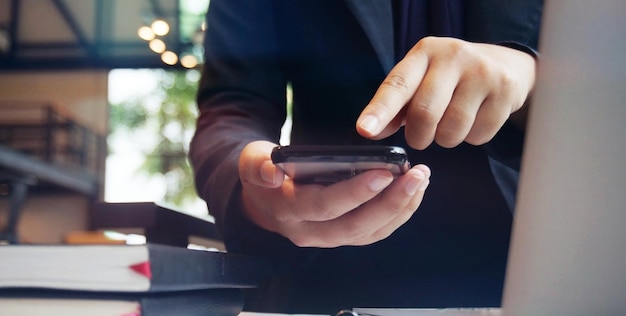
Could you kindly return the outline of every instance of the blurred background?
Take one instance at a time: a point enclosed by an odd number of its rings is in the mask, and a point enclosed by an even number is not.
[[[13,238],[25,243],[55,243],[67,241],[68,233],[93,229],[93,205],[97,203],[152,203],[207,221],[211,221],[204,203],[197,197],[186,155],[197,115],[195,95],[203,61],[202,39],[209,0],[0,0],[0,228],[5,240]]]

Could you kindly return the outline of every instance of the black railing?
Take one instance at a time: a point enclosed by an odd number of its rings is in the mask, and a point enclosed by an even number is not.
[[[4,101],[0,105],[0,144],[52,164],[74,167],[97,174],[101,171],[103,160],[106,156],[105,137],[97,134],[85,126],[79,123],[58,106],[50,103],[12,103]]]

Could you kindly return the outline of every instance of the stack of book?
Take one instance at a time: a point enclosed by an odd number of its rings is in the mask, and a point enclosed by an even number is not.
[[[139,245],[0,245],[0,315],[113,315],[118,316],[193,315],[233,316],[239,314],[243,307],[243,289],[257,287],[269,276],[269,264],[259,258],[214,251],[197,250],[154,244]]]

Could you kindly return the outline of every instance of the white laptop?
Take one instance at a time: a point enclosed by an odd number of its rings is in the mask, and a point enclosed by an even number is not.
[[[530,118],[514,221],[512,243],[509,258],[502,311],[504,316],[529,315],[626,315],[626,0],[546,0],[540,43],[541,59]]]

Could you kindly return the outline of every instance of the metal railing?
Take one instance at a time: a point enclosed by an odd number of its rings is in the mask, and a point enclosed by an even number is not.
[[[100,170],[106,154],[105,137],[97,134],[78,122],[61,107],[52,103],[38,102],[17,102],[13,103],[4,101],[0,103],[0,144],[49,163],[78,168],[97,174]]]

